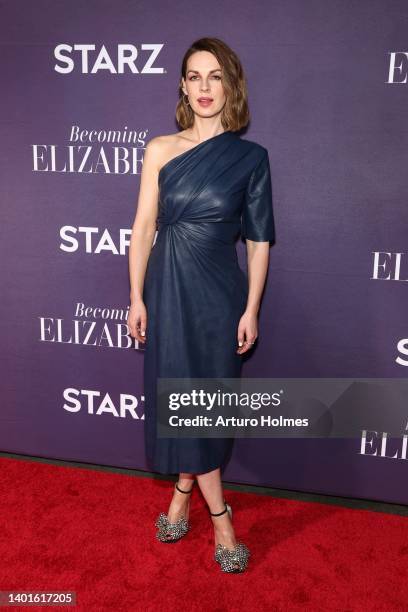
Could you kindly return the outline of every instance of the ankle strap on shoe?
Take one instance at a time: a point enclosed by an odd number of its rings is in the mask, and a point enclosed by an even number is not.
[[[224,499],[224,502],[225,506],[224,510],[218,513],[215,513],[209,512],[211,516],[220,516],[226,513],[228,509],[227,505],[225,501]]]
[[[189,494],[187,493],[191,493],[192,489],[193,491],[194,483],[190,490],[186,491],[179,488],[178,483],[176,483],[175,486],[178,491],[182,493]]]

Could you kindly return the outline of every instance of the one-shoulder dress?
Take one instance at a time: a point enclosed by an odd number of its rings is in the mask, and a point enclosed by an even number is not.
[[[158,231],[147,264],[143,292],[143,297],[147,312],[147,322],[144,358],[144,387],[145,409],[144,436],[146,460],[153,471],[169,474],[186,473],[206,473],[224,465],[230,459],[234,438],[162,438],[157,436],[157,378],[240,378],[242,356],[236,353],[238,323],[246,307],[248,292],[248,277],[239,265],[235,242],[239,235],[246,239],[263,242],[275,240],[271,177],[268,150],[257,143],[240,138],[236,133],[228,130],[204,141],[171,159],[161,168],[158,178],[159,186]]]

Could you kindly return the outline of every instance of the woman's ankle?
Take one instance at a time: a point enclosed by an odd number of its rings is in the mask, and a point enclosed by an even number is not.
[[[228,548],[234,548],[237,542],[234,530],[231,524],[230,527],[225,529],[217,527],[219,528],[214,527],[214,537],[215,545],[220,544],[224,545]]]
[[[176,483],[178,487],[186,491],[190,491],[194,485],[195,479],[193,478],[179,477]]]

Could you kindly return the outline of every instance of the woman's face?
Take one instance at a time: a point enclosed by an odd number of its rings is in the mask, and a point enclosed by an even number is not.
[[[182,87],[184,94],[188,94],[188,101],[194,113],[204,117],[211,117],[221,112],[225,104],[226,100],[222,79],[223,79],[221,67],[216,57],[211,53],[207,51],[198,51],[190,56],[187,63],[186,80],[182,79]]]

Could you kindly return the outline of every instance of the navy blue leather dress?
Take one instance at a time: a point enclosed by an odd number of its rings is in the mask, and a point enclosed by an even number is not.
[[[162,167],[159,173],[159,201],[158,232],[148,260],[144,284],[143,297],[147,312],[147,321],[144,366],[145,422],[145,448],[147,460],[152,470],[162,473],[204,473],[223,466],[230,456],[234,438],[159,438],[156,434],[156,378],[183,378],[240,377],[242,357],[236,353],[238,324],[246,306],[248,291],[248,278],[239,265],[235,243],[239,235],[254,241],[273,241],[275,235],[269,158],[267,149],[257,143],[242,139],[234,132],[226,131],[204,141],[173,158]]]

